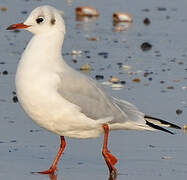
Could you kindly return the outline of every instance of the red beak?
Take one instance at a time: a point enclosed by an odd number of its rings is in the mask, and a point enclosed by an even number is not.
[[[22,29],[24,29],[30,27],[30,25],[25,25],[24,23],[20,23],[18,24],[14,24],[9,26],[7,29],[8,30]]]

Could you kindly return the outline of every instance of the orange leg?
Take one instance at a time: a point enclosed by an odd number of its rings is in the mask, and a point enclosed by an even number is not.
[[[49,169],[45,171],[39,172],[37,173],[44,174],[54,174],[54,173],[57,169],[57,164],[60,158],[60,157],[64,150],[66,145],[66,142],[64,136],[59,137],[61,138],[61,142],[60,149],[57,155],[55,160],[52,165]]]
[[[117,171],[115,167],[115,163],[116,164],[118,160],[115,156],[111,154],[107,147],[108,142],[109,126],[107,124],[103,124],[104,134],[105,132],[104,137],[104,142],[102,152],[103,155],[106,163],[108,167],[110,174],[110,175],[114,175],[115,178],[117,175]]]

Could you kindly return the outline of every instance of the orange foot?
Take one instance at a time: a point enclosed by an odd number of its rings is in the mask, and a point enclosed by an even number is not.
[[[38,172],[38,173],[43,174],[54,174],[57,169],[56,167],[51,167],[51,168],[45,171]]]
[[[50,169],[43,171],[35,172],[31,172],[33,173],[46,174],[56,174],[54,173],[58,170],[57,169],[56,167],[51,167]]]
[[[116,176],[117,175],[117,171],[115,167],[116,162],[117,164],[118,159],[113,155],[112,155],[108,149],[104,149],[103,152],[102,152],[108,167],[111,175],[113,172]]]

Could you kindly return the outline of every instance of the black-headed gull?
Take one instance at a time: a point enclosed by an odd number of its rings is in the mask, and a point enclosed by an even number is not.
[[[9,30],[22,29],[26,29],[34,34],[23,54],[17,68],[16,79],[16,88],[19,101],[27,114],[40,126],[60,136],[61,138],[61,144],[60,149],[56,158],[49,170],[40,172],[40,173],[45,174],[54,173],[57,168],[57,164],[66,144],[64,136],[67,136],[73,138],[97,138],[104,132],[104,140],[102,152],[110,173],[116,177],[117,173],[115,166],[117,159],[114,155],[111,154],[107,147],[108,136],[109,130],[154,130],[158,129],[169,133],[173,133],[160,126],[176,128],[181,129],[178,126],[162,120],[148,116],[141,112],[133,105],[128,102],[109,96],[102,88],[99,84],[90,78],[71,68],[63,59],[61,53],[65,32],[65,25],[60,11],[50,6],[45,5],[34,9],[24,23],[14,24],[6,28]]]

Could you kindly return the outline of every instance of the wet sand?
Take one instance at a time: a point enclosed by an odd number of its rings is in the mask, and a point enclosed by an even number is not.
[[[39,180],[49,180],[50,178],[45,175],[31,174],[32,171],[46,170],[51,164],[58,150],[60,140],[57,136],[42,129],[26,116],[19,104],[13,101],[15,88],[14,80],[17,63],[27,43],[31,39],[31,34],[25,31],[13,32],[5,31],[10,24],[24,21],[32,9],[39,5],[48,4],[59,8],[64,11],[64,17],[67,29],[66,37],[63,48],[64,59],[73,67],[78,70],[86,63],[91,64],[91,71],[86,73],[94,79],[97,74],[105,77],[98,82],[106,82],[113,76],[117,76],[120,81],[124,81],[123,88],[116,90],[106,85],[105,87],[109,94],[122,98],[135,104],[139,109],[147,114],[159,117],[182,126],[187,123],[186,119],[187,113],[187,43],[186,38],[187,34],[186,1],[182,0],[179,2],[144,0],[140,2],[113,0],[109,2],[97,0],[93,1],[72,1],[26,0],[17,0],[13,1],[1,1],[0,7],[7,7],[6,11],[0,10],[0,39],[0,90],[0,115],[1,119],[0,134],[0,179]],[[112,132],[110,136],[110,149],[119,159],[117,166],[119,173],[118,180],[132,180],[136,179],[143,180],[149,179],[156,180],[185,180],[187,175],[187,151],[186,134],[182,131],[173,131],[178,134],[172,135],[161,132],[146,132],[124,131]],[[108,171],[101,153],[103,137],[97,139],[85,140],[67,139],[67,147],[58,166],[58,180],[87,179],[108,179]],[[99,19],[88,22],[76,21],[75,7],[89,5],[95,7],[100,13]],[[116,11],[123,11],[132,15],[133,23],[124,31],[116,32],[112,20],[112,14]],[[146,42],[150,43],[152,47],[146,51],[142,50],[141,45]],[[72,50],[81,50],[83,55],[72,56]],[[143,22],[146,17],[150,19],[150,24],[146,26]],[[129,70],[122,68],[129,65]]]

